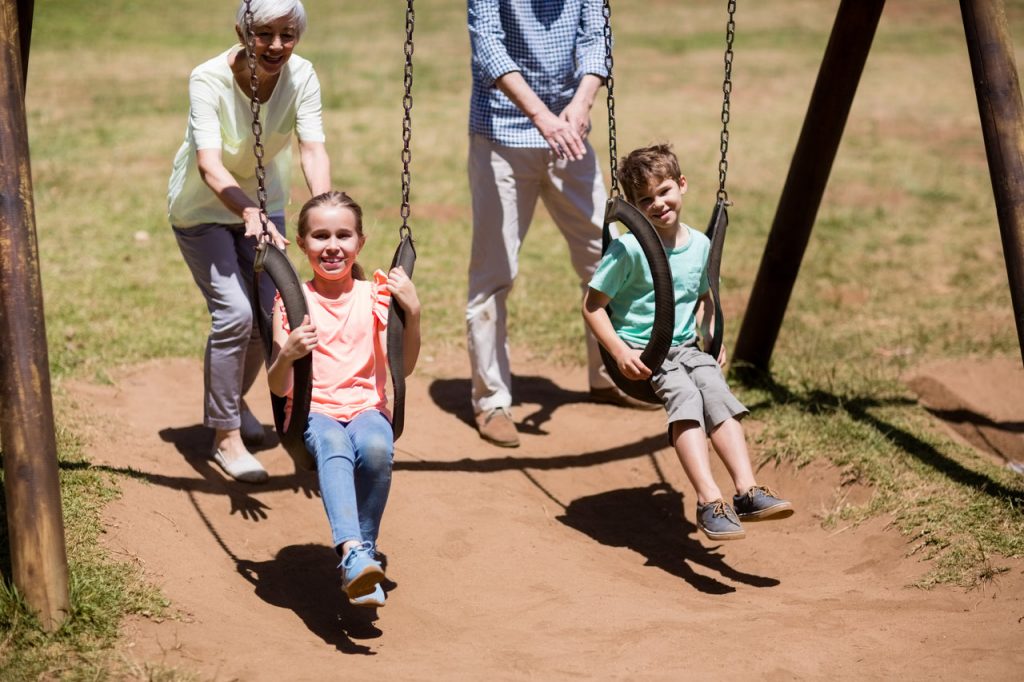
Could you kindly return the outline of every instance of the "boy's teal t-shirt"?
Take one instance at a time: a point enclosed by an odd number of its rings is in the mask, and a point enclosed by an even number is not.
[[[589,286],[610,297],[609,314],[613,326],[622,340],[645,346],[649,341],[654,321],[655,304],[654,287],[649,265],[640,245],[632,234],[628,233],[612,242],[596,269]],[[666,250],[672,274],[675,299],[675,321],[672,345],[679,345],[694,338],[697,334],[695,312],[697,301],[709,288],[707,270],[710,242],[705,235],[684,224],[683,228],[689,232],[689,239],[684,246]]]

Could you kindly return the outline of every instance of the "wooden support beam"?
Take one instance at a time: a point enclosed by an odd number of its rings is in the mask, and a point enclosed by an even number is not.
[[[37,247],[21,60],[22,43],[19,39],[19,7],[14,0],[0,0],[0,282],[0,412],[0,436],[2,440],[7,515],[14,584],[47,631],[57,630],[69,612],[68,575],[58,471],[48,360]]]
[[[1024,362],[1024,107],[1003,0],[961,0],[961,9],[972,70],[1007,271],[1019,345]]]
[[[860,78],[884,5],[884,0],[843,0],[838,11],[817,79],[738,337],[734,357],[737,363],[745,363],[761,370],[767,369],[802,260]]]

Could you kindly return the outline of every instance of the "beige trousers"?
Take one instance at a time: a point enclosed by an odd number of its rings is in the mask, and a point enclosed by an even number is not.
[[[518,255],[530,225],[539,198],[566,239],[572,264],[580,280],[582,295],[601,257],[601,233],[607,195],[596,155],[588,142],[585,158],[577,161],[560,160],[547,148],[513,148],[495,144],[482,135],[474,134],[470,137],[468,167],[472,199],[473,231],[466,315],[468,346],[471,364],[473,409],[477,413],[512,404],[507,318],[507,298],[518,272]],[[589,381],[592,388],[604,388],[613,385],[603,367],[596,341],[587,329],[586,336]],[[562,292],[544,292],[549,296],[568,295]]]

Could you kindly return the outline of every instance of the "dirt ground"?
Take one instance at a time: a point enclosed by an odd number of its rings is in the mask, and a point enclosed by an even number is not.
[[[906,541],[881,518],[859,527],[821,528],[820,515],[844,499],[863,499],[868,491],[841,487],[839,472],[824,466],[760,470],[759,478],[794,500],[799,512],[788,520],[748,525],[747,540],[729,543],[709,543],[694,526],[694,496],[664,438],[663,413],[626,410],[584,402],[586,379],[581,371],[517,361],[516,410],[523,446],[509,451],[482,443],[471,424],[465,357],[426,357],[409,383],[407,430],[397,445],[394,481],[380,544],[389,559],[388,605],[380,610],[353,609],[344,600],[314,475],[297,472],[281,447],[258,453],[273,477],[259,487],[227,481],[207,458],[211,436],[201,425],[202,370],[198,360],[159,361],[121,370],[112,385],[74,384],[69,388],[80,409],[91,415],[88,454],[94,464],[136,472],[119,480],[124,496],[107,507],[105,544],[118,559],[137,563],[172,602],[170,619],[131,618],[125,625],[120,651],[140,671],[173,668],[212,680],[430,679],[720,679],[739,672],[769,675],[774,679],[1017,679],[1024,666],[1024,561],[996,561],[1011,569],[979,590],[908,588],[928,566],[909,556]],[[1008,360],[974,384],[953,381],[963,373],[937,364],[910,380],[933,411],[984,440],[1019,444],[1024,430],[1024,371]],[[270,422],[269,400],[258,392],[250,398],[257,415]],[[991,396],[1017,396],[1001,400],[996,414]]]

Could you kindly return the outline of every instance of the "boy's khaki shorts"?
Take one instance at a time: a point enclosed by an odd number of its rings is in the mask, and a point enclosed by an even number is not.
[[[731,392],[716,360],[699,349],[695,340],[671,347],[664,363],[652,376],[651,383],[656,393],[665,405],[671,438],[671,424],[677,421],[689,420],[698,422],[707,434],[730,417],[741,418],[749,412]]]

